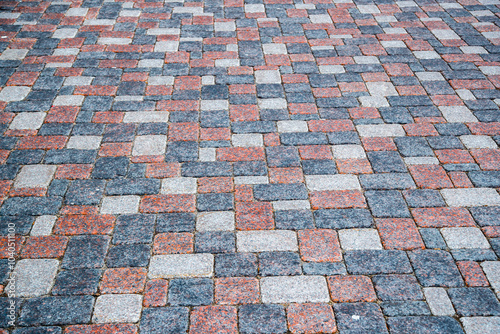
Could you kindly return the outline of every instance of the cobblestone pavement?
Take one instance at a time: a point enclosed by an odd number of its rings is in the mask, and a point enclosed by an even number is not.
[[[36,1],[0,1],[0,232],[0,329],[0,334],[87,333],[435,333],[500,334],[500,75],[500,4],[499,0],[416,1],[368,0],[256,0]],[[12,259],[16,258],[14,280],[8,280]]]

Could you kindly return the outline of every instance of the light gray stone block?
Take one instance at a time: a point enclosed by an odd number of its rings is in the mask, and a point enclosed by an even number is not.
[[[448,295],[444,288],[434,287],[427,288],[423,288],[424,292],[425,298],[433,315],[438,316],[453,316],[455,313],[455,311]]]
[[[108,196],[103,198],[101,209],[101,214],[124,214],[137,213],[139,208],[140,196],[128,195],[126,196]]]
[[[132,153],[133,156],[141,156],[160,155],[164,154],[166,150],[167,136],[163,135],[146,135],[144,136],[136,136],[134,142]]]
[[[203,253],[199,254],[184,254],[162,255],[153,256],[150,262],[148,277],[151,278],[165,278],[188,277],[210,277],[213,275],[214,257],[212,254],[206,254]]]
[[[442,228],[441,233],[443,236],[450,249],[464,249],[462,248],[473,249],[480,248],[485,249],[490,248],[488,241],[479,228],[471,227],[455,227],[451,228]]]
[[[10,102],[23,100],[28,94],[31,90],[31,88],[30,87],[22,86],[8,86],[3,88],[0,92],[0,101]]]
[[[163,179],[162,183],[161,192],[163,194],[195,194],[197,190],[197,182],[196,178],[182,177],[177,177],[175,178],[169,178]]]
[[[494,189],[490,188],[458,188],[456,189],[442,189],[441,193],[445,200],[448,205],[454,207],[460,207],[500,205],[500,196]]]
[[[142,308],[142,302],[143,296],[136,294],[105,294],[107,295],[102,295],[97,298],[92,319],[93,323],[133,323],[139,321]]]
[[[36,130],[41,127],[46,116],[46,112],[28,112],[24,113],[20,113],[15,116],[10,125],[8,129],[15,130]]]
[[[379,235],[376,229],[345,229],[343,230],[338,230],[339,238],[342,249],[347,250],[354,250],[383,249],[380,239]]]
[[[30,232],[31,237],[32,236],[43,236],[50,235],[52,234],[52,230],[57,218],[56,216],[46,215],[43,216],[40,216],[36,218],[35,222]]]
[[[230,211],[218,211],[216,212],[209,212],[199,213],[197,216],[196,225],[196,229],[201,232],[208,231],[231,231],[235,229],[235,223],[234,212]]]
[[[49,293],[54,281],[59,265],[59,261],[55,259],[25,259],[18,261],[15,267],[15,289],[17,297],[35,297],[45,295]],[[9,290],[11,282],[6,289]]]
[[[255,252],[278,251],[298,251],[297,237],[295,232],[286,230],[269,230],[267,231],[243,231],[237,232],[237,247],[239,252]]]
[[[358,190],[362,188],[356,175],[350,174],[336,174],[334,175],[306,175],[305,177],[307,188],[311,191],[317,191],[340,190]]]
[[[50,183],[57,168],[57,166],[49,165],[27,165],[23,166],[14,183],[14,188],[35,188],[39,187],[44,188],[48,187]]]
[[[100,136],[71,136],[68,141],[67,146],[68,149],[94,150],[100,149],[99,148],[101,143],[102,137]]]
[[[500,317],[463,317],[459,319],[462,323],[465,330],[466,334],[496,334],[500,333]]]
[[[328,302],[330,301],[327,283],[325,277],[319,276],[281,276],[279,277],[265,277],[260,280],[261,294],[263,303],[291,303]]]

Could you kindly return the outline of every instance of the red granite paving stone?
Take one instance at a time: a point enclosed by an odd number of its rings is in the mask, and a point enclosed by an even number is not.
[[[310,198],[311,204],[313,209],[331,209],[354,208],[365,208],[367,207],[365,199],[361,191],[353,190],[342,190],[338,191],[325,191],[313,192],[310,194]]]
[[[199,125],[196,123],[171,123],[169,126],[168,137],[169,141],[197,141],[199,137]]]
[[[302,230],[298,231],[298,238],[301,257],[303,261],[314,262],[335,262],[342,261],[342,253],[337,234],[335,231],[324,229],[311,229],[309,230]]]
[[[465,172],[449,172],[448,175],[452,182],[455,188],[473,188],[473,184],[472,183]]]
[[[95,206],[85,205],[66,205],[61,208],[60,213],[60,214],[65,215],[97,215],[99,210],[99,208]]]
[[[481,123],[477,122],[479,123],[468,123],[467,125],[471,132],[475,135],[488,135],[492,136],[500,134],[500,122],[485,123]]]
[[[481,229],[487,238],[496,238],[500,237],[500,226],[485,226],[487,227],[482,227]]]
[[[364,92],[368,90],[363,82],[339,82],[338,84],[339,88],[342,93],[343,93]]]
[[[432,124],[406,124],[402,126],[406,132],[408,136],[438,136],[439,134],[435,128]]]
[[[67,214],[59,217],[55,223],[53,232],[54,234],[67,235],[94,234],[110,234],[114,228],[115,216],[111,215],[77,214]]]
[[[363,79],[363,81],[368,82],[385,82],[390,81],[390,80],[387,74],[383,72],[369,72],[367,73],[361,73],[361,75]]]
[[[412,250],[415,249],[422,249],[426,247],[423,242],[416,226],[412,219],[398,218],[392,219],[376,219],[376,226],[380,235],[384,249]]]
[[[75,122],[77,116],[80,110],[79,107],[67,106],[63,107],[52,107],[47,114],[45,118],[45,123],[71,123]]]
[[[490,285],[479,263],[472,261],[457,261],[457,266],[461,273],[464,279],[467,286],[472,287],[479,287],[483,286],[486,287]]]
[[[298,146],[300,158],[303,160],[311,160],[315,159],[324,160],[332,160],[333,156],[330,147],[326,145],[308,145],[304,146]]]
[[[72,180],[77,179],[86,179],[90,178],[90,175],[92,171],[93,166],[90,164],[69,164],[65,165],[58,165],[55,175],[55,179],[68,179]]]
[[[366,151],[396,151],[397,149],[393,139],[392,138],[378,137],[366,137],[361,139],[364,147]]]
[[[238,333],[237,308],[232,306],[222,306],[216,305],[214,306],[208,306],[194,307],[190,316],[190,328],[189,332],[194,334],[197,333],[225,333]]]
[[[439,208],[416,208],[411,210],[416,223],[420,228],[429,227],[471,227],[476,226],[472,217],[467,209],[463,208],[437,207]]]
[[[455,164],[464,163],[473,163],[475,162],[467,150],[455,149],[446,149],[444,150],[436,150],[434,151],[437,157],[441,163],[446,164],[451,163]]]
[[[311,132],[332,132],[347,131],[351,131],[355,129],[352,120],[312,120],[308,122],[308,127]]]
[[[112,96],[116,94],[117,88],[118,87],[110,86],[102,86],[97,85],[93,86],[76,86],[73,95],[97,96]]]
[[[416,165],[408,167],[411,174],[416,183],[419,188],[431,189],[452,188],[453,185],[447,174],[443,167],[436,165]]]
[[[236,185],[235,188],[235,201],[247,202],[251,202],[254,200],[253,193],[253,188],[249,185]]]
[[[279,134],[277,133],[267,133],[266,135],[265,133],[263,137],[264,141],[264,145],[269,147],[272,146],[278,146],[281,144]]]
[[[307,75],[303,74],[283,74],[282,77],[283,83],[287,84],[296,83],[308,83],[309,81]]]
[[[64,331],[65,334],[135,334],[139,331],[135,324],[93,324],[91,325],[72,325],[65,328]]]
[[[333,302],[373,302],[377,299],[372,282],[369,277],[353,275],[347,276],[336,275],[327,277],[327,280],[330,291],[330,295]]]
[[[156,254],[184,254],[193,252],[194,238],[192,233],[160,233],[155,236],[153,245],[153,249]]]
[[[200,140],[205,140],[209,141],[211,140],[215,141],[222,140],[230,140],[231,138],[231,133],[230,129],[226,128],[201,128],[200,131]]]
[[[350,115],[353,119],[366,119],[379,118],[381,117],[377,109],[372,107],[359,107],[357,108],[352,108],[348,109],[348,111]]]
[[[148,178],[163,178],[176,177],[180,176],[180,163],[153,163],[146,165],[146,171],[145,176]]]
[[[6,150],[0,150],[0,164],[4,164],[6,161],[10,153],[10,151]]]
[[[301,168],[293,167],[286,167],[284,168],[269,168],[269,179],[270,183],[304,183],[304,178],[303,173]]]
[[[236,204],[236,228],[239,230],[259,230],[274,229],[275,225],[274,224],[273,212],[271,203],[265,202],[241,202]]]
[[[227,147],[221,148],[216,149],[217,156],[217,160],[222,161],[238,162],[241,161],[261,161],[265,160],[264,148],[260,147]]]
[[[34,136],[30,137],[24,137],[20,139],[16,147],[18,149],[41,149],[45,150],[56,149],[62,149],[65,145],[67,140],[67,136]]]
[[[32,86],[35,82],[39,75],[39,73],[37,72],[15,72],[9,79],[6,84],[6,86]]]
[[[161,213],[184,212],[195,212],[195,195],[186,195],[182,194],[180,195],[155,195],[145,196],[142,198],[139,210],[144,213]]]
[[[404,86],[397,86],[395,87],[399,95],[403,96],[426,95],[426,91],[425,90],[422,86],[416,85],[408,85]]]
[[[318,110],[315,104],[309,103],[289,103],[288,105],[288,109],[291,115],[306,115],[317,114]]]
[[[473,149],[469,151],[479,165],[482,170],[500,170],[500,149]]]
[[[156,307],[165,306],[167,302],[168,280],[160,279],[156,279],[147,281],[144,294],[143,305],[145,307]]]
[[[230,118],[232,122],[243,121],[256,121],[260,119],[258,108],[256,105],[231,105],[229,109]]]
[[[331,306],[327,304],[319,304],[308,303],[304,304],[290,304],[287,308],[287,317],[289,328],[292,333],[303,333],[307,334],[320,333],[333,333],[337,331],[337,328],[333,311]]]
[[[110,111],[108,112],[96,112],[92,120],[93,123],[121,123],[123,119],[125,113],[121,112]]]
[[[11,186],[13,182],[11,181],[4,180],[0,181],[0,204],[2,203],[4,198],[6,197],[9,192]]]
[[[25,237],[17,235],[16,235],[14,240],[10,239],[6,236],[2,237],[0,237],[0,259],[8,259],[13,254],[15,258],[19,255],[21,247],[25,239]],[[14,248],[15,248],[13,253],[12,250],[13,246]],[[12,245],[13,242],[15,246]]]
[[[121,78],[122,81],[147,81],[149,74],[150,73],[142,72],[136,72],[132,73],[124,73]]]
[[[64,255],[64,253],[68,241],[68,237],[58,236],[30,236],[27,240],[22,250],[21,255],[22,258],[58,258]]]
[[[231,94],[255,94],[256,92],[256,86],[251,84],[233,84],[228,86],[230,95]]]
[[[315,98],[322,98],[337,97],[341,97],[341,93],[339,89],[337,88],[313,88],[312,91]]]
[[[449,82],[451,86],[455,89],[466,89],[470,90],[485,89],[493,89],[495,88],[492,83],[486,80],[450,80]]]
[[[126,143],[105,143],[101,144],[98,155],[102,157],[110,157],[127,156],[131,154],[133,146],[133,143],[128,143],[124,142]]]
[[[198,193],[223,193],[232,192],[234,188],[233,179],[230,177],[203,177],[197,179],[198,185]]]
[[[339,173],[344,174],[367,174],[373,172],[371,166],[370,162],[366,159],[337,159],[336,162]]]
[[[32,196],[37,197],[41,197],[45,196],[47,192],[47,188],[16,188],[11,190],[9,193],[9,197],[28,197]]]
[[[215,304],[226,305],[251,304],[259,303],[260,292],[258,279],[249,277],[230,277],[226,278],[219,278],[215,279]]]
[[[394,63],[390,64],[384,64],[382,65],[389,76],[413,76],[413,73],[408,65],[400,63]]]
[[[151,86],[147,86],[146,88],[145,95],[149,96],[152,95],[171,95],[173,92],[173,88],[170,86],[157,85],[153,85]]]
[[[35,136],[37,135],[37,131],[35,130],[19,130],[15,129],[17,130],[8,130],[4,132],[4,136],[15,136],[20,137],[31,136]]]
[[[110,268],[105,270],[99,286],[100,293],[143,293],[147,272],[146,268]]]
[[[435,95],[431,97],[431,98],[433,102],[436,106],[451,106],[464,105],[463,101],[457,96],[455,95]]]

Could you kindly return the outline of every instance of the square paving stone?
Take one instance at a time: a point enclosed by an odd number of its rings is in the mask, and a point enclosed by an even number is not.
[[[146,243],[151,243],[153,239],[155,217],[152,215],[134,214],[136,215],[122,215],[117,218],[112,241],[115,244],[123,244]]]
[[[411,217],[410,213],[404,200],[400,192],[396,191],[388,190],[390,191],[368,191],[364,193],[366,197],[370,208],[372,212],[375,217],[387,218],[404,217]]]
[[[62,263],[62,268],[66,269],[85,268],[99,268],[103,266],[106,253],[110,239],[108,236],[74,236],[69,240]]]
[[[148,265],[151,254],[151,246],[147,244],[123,244],[121,245],[114,246],[109,249],[106,259],[106,265],[109,267],[145,267]]]

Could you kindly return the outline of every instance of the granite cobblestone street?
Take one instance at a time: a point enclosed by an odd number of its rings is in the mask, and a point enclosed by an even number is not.
[[[182,333],[499,334],[500,326],[500,0],[0,0],[0,334],[151,334]]]

